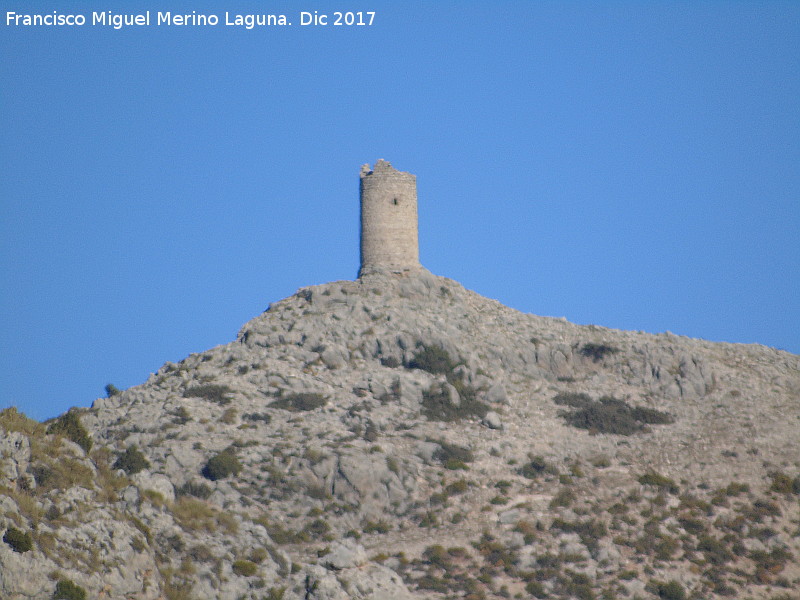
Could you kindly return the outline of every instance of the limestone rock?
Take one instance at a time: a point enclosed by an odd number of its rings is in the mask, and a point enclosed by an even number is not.
[[[358,567],[364,565],[368,560],[364,547],[348,540],[342,542],[335,542],[332,546],[330,553],[322,557],[320,563],[327,568],[335,570],[339,570]]]
[[[486,394],[486,400],[491,403],[498,404],[509,404],[509,400],[505,388],[502,383],[496,382],[491,385]]]
[[[141,491],[148,490],[156,492],[166,501],[171,502],[175,501],[175,494],[173,485],[165,475],[157,474],[152,474],[147,471],[142,471],[133,476],[133,480]]]
[[[494,411],[490,411],[483,417],[482,423],[486,426],[491,429],[499,430],[503,428],[503,424],[501,420],[499,415]]]

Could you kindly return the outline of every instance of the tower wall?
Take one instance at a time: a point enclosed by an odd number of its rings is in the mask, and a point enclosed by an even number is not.
[[[361,167],[360,181],[361,219],[361,265],[359,276],[376,271],[401,272],[419,268],[418,229],[416,177],[409,173],[398,171],[384,160],[379,160],[371,170],[368,164]]]

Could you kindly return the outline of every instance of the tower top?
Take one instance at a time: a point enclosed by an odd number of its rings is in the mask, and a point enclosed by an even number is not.
[[[415,177],[414,175],[397,170],[387,161],[383,159],[379,159],[372,168],[368,163],[361,166],[361,178],[374,175],[388,175],[395,174]]]
[[[396,170],[389,162],[379,159],[372,168],[367,163],[361,167],[360,178],[361,224],[361,265],[359,276],[378,271],[385,271],[397,273],[419,269],[418,228],[416,178],[413,174]]]

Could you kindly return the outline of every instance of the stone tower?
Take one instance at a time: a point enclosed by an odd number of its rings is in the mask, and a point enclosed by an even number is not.
[[[361,167],[360,181],[361,225],[360,253],[361,261],[359,277],[376,271],[401,272],[419,269],[418,227],[416,177],[412,174],[395,170],[389,162],[380,159],[371,169],[368,164]]]

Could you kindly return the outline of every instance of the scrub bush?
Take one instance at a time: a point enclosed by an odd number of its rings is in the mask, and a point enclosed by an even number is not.
[[[120,454],[115,462],[112,466],[115,469],[122,469],[127,475],[132,475],[150,467],[150,463],[136,446],[129,446],[124,452]]]
[[[80,446],[84,451],[88,453],[92,446],[92,441],[86,430],[82,425],[76,413],[71,411],[59,417],[48,426],[46,433],[61,435]]]
[[[321,394],[313,393],[297,393],[281,398],[270,404],[271,407],[287,410],[293,412],[310,411],[321,407],[325,405],[327,401]]]
[[[86,600],[87,595],[85,590],[70,580],[64,579],[60,579],[57,583],[52,599],[53,600]]]
[[[203,476],[213,481],[225,478],[232,475],[238,475],[242,468],[242,466],[232,449],[227,448],[209,459],[202,470]]]
[[[3,541],[11,547],[13,551],[20,553],[26,552],[32,549],[32,539],[30,534],[21,531],[13,527],[9,527],[3,537]]]

